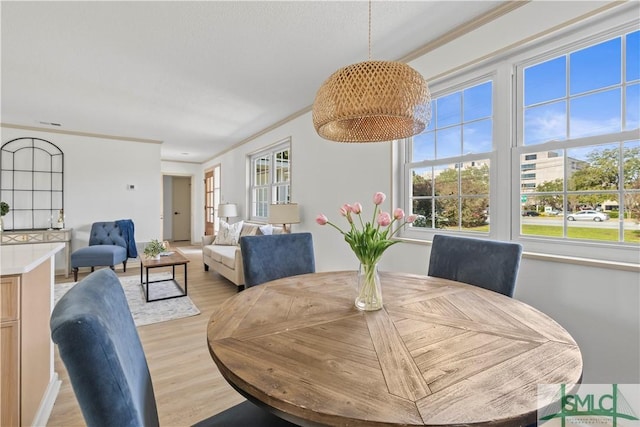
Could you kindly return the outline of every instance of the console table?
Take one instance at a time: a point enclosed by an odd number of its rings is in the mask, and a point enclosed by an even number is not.
[[[64,255],[64,273],[66,278],[69,278],[70,268],[70,259],[71,245],[72,229],[40,229],[36,230],[26,230],[4,231],[0,233],[2,245],[25,244],[53,243],[60,242],[65,244],[63,251]]]

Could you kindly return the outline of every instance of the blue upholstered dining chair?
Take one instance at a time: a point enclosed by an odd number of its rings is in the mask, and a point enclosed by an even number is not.
[[[54,308],[50,322],[52,339],[58,346],[60,356],[66,367],[83,415],[88,426],[159,426],[155,398],[150,375],[142,346],[122,287],[116,274],[108,268],[92,273],[72,287],[59,301]]]
[[[514,293],[522,251],[522,246],[516,243],[443,235],[435,235],[433,239],[428,270],[428,275],[457,281],[485,288],[512,297]]]
[[[240,238],[240,246],[242,255],[245,284],[245,288],[257,285],[280,278],[315,272],[315,261],[312,237],[311,233],[292,233],[261,236],[244,236]]]
[[[97,222],[93,223],[90,231],[89,246],[81,248],[73,252],[70,257],[72,270],[74,275],[74,281],[78,281],[78,272],[80,267],[91,267],[92,273],[96,266],[109,266],[112,270],[116,264],[123,263],[123,269],[126,273],[126,264],[129,257],[135,258],[137,255],[133,233],[133,223],[129,220],[118,220],[120,221]]]
[[[52,341],[58,345],[60,356],[68,372],[71,383],[86,422],[87,426],[150,427],[158,426],[159,422],[153,386],[144,351],[122,287],[116,274],[111,269],[103,269],[92,273],[72,287],[57,303],[51,316],[50,322]],[[197,424],[202,427],[211,426],[245,427],[250,426],[293,426],[288,422],[246,401]],[[189,399],[185,396],[185,407]]]

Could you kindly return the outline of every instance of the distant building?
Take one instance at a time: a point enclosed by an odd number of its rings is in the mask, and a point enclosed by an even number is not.
[[[612,200],[607,200],[605,201],[604,201],[598,206],[601,210],[606,211],[619,211],[619,205],[618,201]]]
[[[539,184],[564,178],[564,157],[557,152],[553,151],[542,152],[527,154],[522,156],[521,165],[521,193],[534,192]],[[588,166],[588,162],[568,157],[567,160],[567,175],[569,176],[575,172]]]

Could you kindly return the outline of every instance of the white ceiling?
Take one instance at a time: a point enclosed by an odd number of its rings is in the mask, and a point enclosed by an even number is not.
[[[329,75],[342,66],[368,59],[368,3],[364,1],[204,1],[198,2],[166,1],[114,2],[75,1],[1,2],[1,122],[9,124],[162,141],[161,156],[163,160],[203,162],[224,150],[311,106],[318,88]],[[374,1],[372,5],[372,59],[395,60],[402,58],[456,27],[498,6],[503,1]]]

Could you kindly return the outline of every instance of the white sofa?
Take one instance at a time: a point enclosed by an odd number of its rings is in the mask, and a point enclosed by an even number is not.
[[[205,271],[213,270],[228,279],[241,289],[244,287],[244,276],[242,258],[239,243],[236,245],[221,245],[215,244],[215,236],[202,236],[202,249],[204,268]],[[262,235],[260,227],[266,225],[256,223],[244,222],[239,237],[251,235]],[[272,234],[279,234],[283,232],[282,227],[272,226]]]

